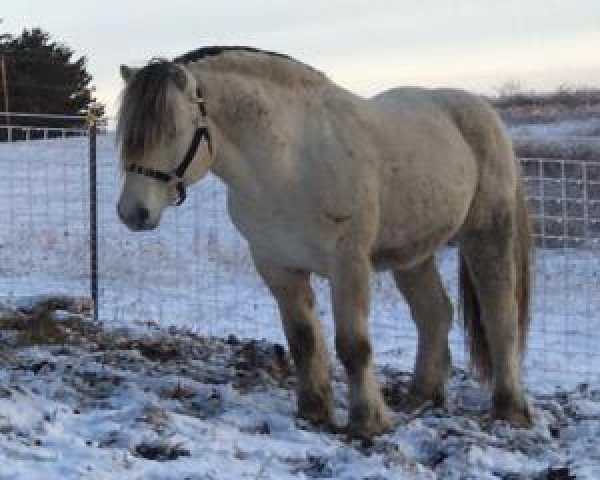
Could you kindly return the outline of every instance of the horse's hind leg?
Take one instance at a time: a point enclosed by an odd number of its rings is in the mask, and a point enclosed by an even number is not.
[[[485,220],[476,225],[468,225],[461,237],[460,249],[467,266],[470,279],[477,301],[483,333],[478,340],[477,329],[470,331],[478,345],[472,349],[480,349],[479,357],[489,355],[489,367],[485,365],[487,360],[480,358],[474,361],[480,365],[480,372],[485,375],[488,368],[493,380],[493,401],[494,415],[498,418],[507,420],[516,425],[525,425],[530,423],[530,413],[523,393],[521,379],[521,361],[519,323],[519,311],[517,301],[517,268],[515,256],[515,243],[518,241],[513,209],[508,205],[501,206],[497,205],[494,211],[489,211]]]
[[[316,424],[333,425],[333,397],[330,380],[330,367],[319,321],[314,314],[314,294],[310,285],[309,273],[301,270],[282,268],[255,259],[256,268],[277,301],[288,345],[296,367],[298,380],[297,389],[298,415]]]
[[[412,407],[429,400],[439,407],[446,404],[446,393],[445,389],[450,367],[450,352],[448,344],[448,335],[452,321],[452,306],[441,280],[434,257],[430,257],[420,264],[407,270],[395,270],[394,275],[397,286],[402,293],[409,306],[418,331],[418,346],[413,380],[410,391],[409,407]]]

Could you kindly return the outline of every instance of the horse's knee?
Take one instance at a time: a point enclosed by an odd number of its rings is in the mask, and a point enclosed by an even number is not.
[[[370,364],[372,352],[371,346],[368,338],[364,336],[360,336],[353,338],[342,337],[338,336],[335,341],[336,350],[339,358],[347,372],[349,376],[359,373]]]
[[[303,288],[299,289],[298,299],[304,308],[306,308],[312,311],[315,306],[315,295],[311,287],[308,285]]]

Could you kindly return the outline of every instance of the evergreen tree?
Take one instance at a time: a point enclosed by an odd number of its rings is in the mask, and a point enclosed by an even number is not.
[[[26,29],[18,36],[0,34],[0,59],[4,58],[6,73],[6,88],[8,93],[9,107],[12,112],[49,114],[80,114],[86,112],[96,101],[92,94],[91,76],[86,69],[86,56],[76,58],[73,50],[64,44],[53,41],[50,34],[39,28]],[[26,123],[30,125],[59,126],[68,126],[68,123],[59,120],[47,121],[28,119]],[[102,114],[104,107],[100,106],[95,112]],[[3,97],[0,97],[1,110],[4,110]],[[18,123],[16,118],[10,121],[14,124]]]

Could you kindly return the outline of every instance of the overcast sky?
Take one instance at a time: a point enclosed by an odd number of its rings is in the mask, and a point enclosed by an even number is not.
[[[109,113],[114,113],[121,84],[118,74],[118,64],[140,65],[153,56],[174,56],[204,45],[249,45],[287,53],[322,70],[338,83],[362,95],[369,95],[389,87],[401,85],[456,86],[490,94],[507,81],[520,81],[526,88],[551,89],[563,83],[600,87],[600,0],[411,0],[305,0],[292,2],[269,0],[129,0],[77,1],[3,0],[0,15],[4,20],[0,30],[16,34],[26,27],[40,26],[81,55],[86,55],[99,100],[107,105]]]

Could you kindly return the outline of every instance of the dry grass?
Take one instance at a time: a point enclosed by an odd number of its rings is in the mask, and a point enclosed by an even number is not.
[[[31,306],[17,309],[2,304],[0,318],[0,329],[6,348],[3,353],[7,355],[11,347],[16,349],[32,346],[84,346],[97,345],[113,341],[114,333],[104,332],[99,325],[93,322],[91,318],[91,303],[88,299],[82,298],[62,296],[51,296],[42,298]]]
[[[505,122],[513,127],[513,139],[516,156],[523,158],[557,158],[587,161],[598,161],[600,157],[600,124],[597,119],[600,119],[600,88],[561,86],[552,92],[537,92],[525,89],[522,85],[512,82],[499,88],[497,96],[489,99]],[[565,133],[560,133],[560,128],[551,129],[549,133],[536,133],[534,128],[531,134],[528,130],[530,125],[545,125],[567,123],[575,120],[578,126],[565,129]],[[538,132],[544,132],[542,127]]]
[[[0,320],[0,328],[1,330],[15,333],[14,340],[14,345],[19,347],[35,345],[62,345],[80,343],[83,338],[96,331],[91,323],[80,317],[74,316],[59,320],[57,320],[52,311],[38,311],[31,314],[25,314],[18,312],[12,317],[5,317]]]
[[[513,141],[515,155],[520,158],[570,159],[568,160],[595,161],[600,160],[600,142],[596,144],[588,142],[568,142],[564,141],[544,140],[537,138],[515,138]]]
[[[517,83],[511,83],[499,88],[497,96],[491,99],[495,107],[502,109],[507,108],[520,107],[537,108],[555,106],[561,106],[572,110],[579,108],[590,108],[594,106],[600,106],[600,88],[586,87],[576,87],[563,84],[554,91],[550,92],[537,92],[526,89]]]
[[[506,122],[512,124],[535,123],[548,123],[566,119],[582,119],[600,116],[600,89],[588,87],[574,87],[563,85],[551,92],[538,92],[527,90],[518,84],[509,84],[498,89],[498,95],[488,98]]]

